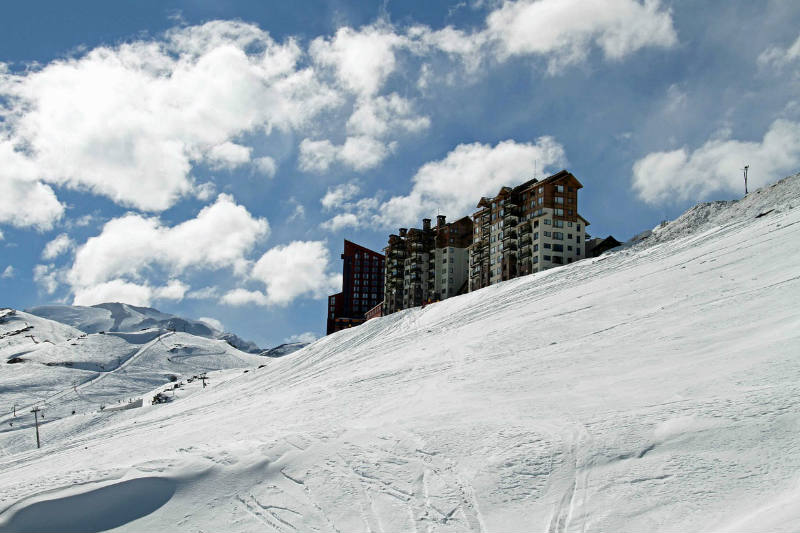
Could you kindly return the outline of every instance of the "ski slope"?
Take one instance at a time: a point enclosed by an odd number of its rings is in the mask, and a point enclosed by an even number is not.
[[[87,529],[100,530],[348,531],[486,532],[797,531],[800,520],[800,226],[800,177],[794,176],[733,203],[701,205],[631,248],[497,285],[419,309],[403,311],[327,337],[289,356],[266,360],[266,367],[231,371],[203,388],[194,383],[170,403],[111,413],[60,418],[42,427],[44,447],[36,451],[31,430],[3,447],[8,452],[0,458],[0,531]]]

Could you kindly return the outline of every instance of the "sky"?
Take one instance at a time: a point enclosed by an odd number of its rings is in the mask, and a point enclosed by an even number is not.
[[[340,290],[343,239],[380,251],[392,233],[440,213],[452,220],[472,213],[480,196],[567,168],[582,182],[578,212],[591,223],[588,233],[623,240],[676,216],[698,201],[735,199],[743,195],[742,167],[748,165],[751,190],[800,171],[800,5],[793,1],[513,0],[347,2],[327,0],[289,2],[174,0],[129,2],[16,2],[4,6],[0,18],[0,305],[22,309],[53,303],[86,305],[119,300],[209,322],[265,346],[324,335],[326,296]]]

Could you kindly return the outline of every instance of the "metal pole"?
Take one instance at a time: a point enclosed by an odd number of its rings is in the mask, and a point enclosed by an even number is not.
[[[40,448],[40,439],[38,425],[38,414],[40,410],[37,406],[30,412],[33,412],[35,416],[36,439],[37,443],[37,448]]]
[[[749,165],[745,165],[743,169],[744,173],[745,193],[747,196],[748,192],[748,188],[747,184],[748,174]]]

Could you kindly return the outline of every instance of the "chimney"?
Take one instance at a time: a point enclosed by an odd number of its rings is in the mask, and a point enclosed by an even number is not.
[[[399,228],[399,236],[402,238],[406,237],[407,232],[407,228]]]
[[[427,218],[426,218],[422,220],[423,224],[423,231],[429,231],[431,228],[431,219]]]
[[[441,227],[445,225],[446,216],[444,215],[437,215],[437,227]]]

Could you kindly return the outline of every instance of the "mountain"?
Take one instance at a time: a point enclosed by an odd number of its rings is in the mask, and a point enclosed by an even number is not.
[[[263,368],[224,371],[204,388],[195,381],[176,391],[171,402],[136,409],[50,418],[40,427],[44,448],[36,451],[30,412],[0,432],[0,530],[141,530],[310,531],[542,531],[553,532],[796,531],[800,516],[798,479],[800,412],[800,175],[731,202],[700,205],[632,246],[594,258],[505,282],[424,307],[406,310],[325,337],[289,357],[266,359]]]
[[[261,356],[272,357],[282,357],[291,354],[304,348],[311,343],[306,342],[297,342],[293,343],[285,343],[261,352]]]
[[[204,337],[224,340],[237,349],[250,353],[259,353],[263,350],[253,343],[242,339],[232,333],[218,331],[208,324],[198,320],[187,319],[164,313],[152,308],[135,306],[123,303],[103,303],[92,306],[74,306],[56,305],[40,306],[27,310],[31,314],[70,325],[86,333],[111,332],[132,332],[150,328],[178,331]]]

